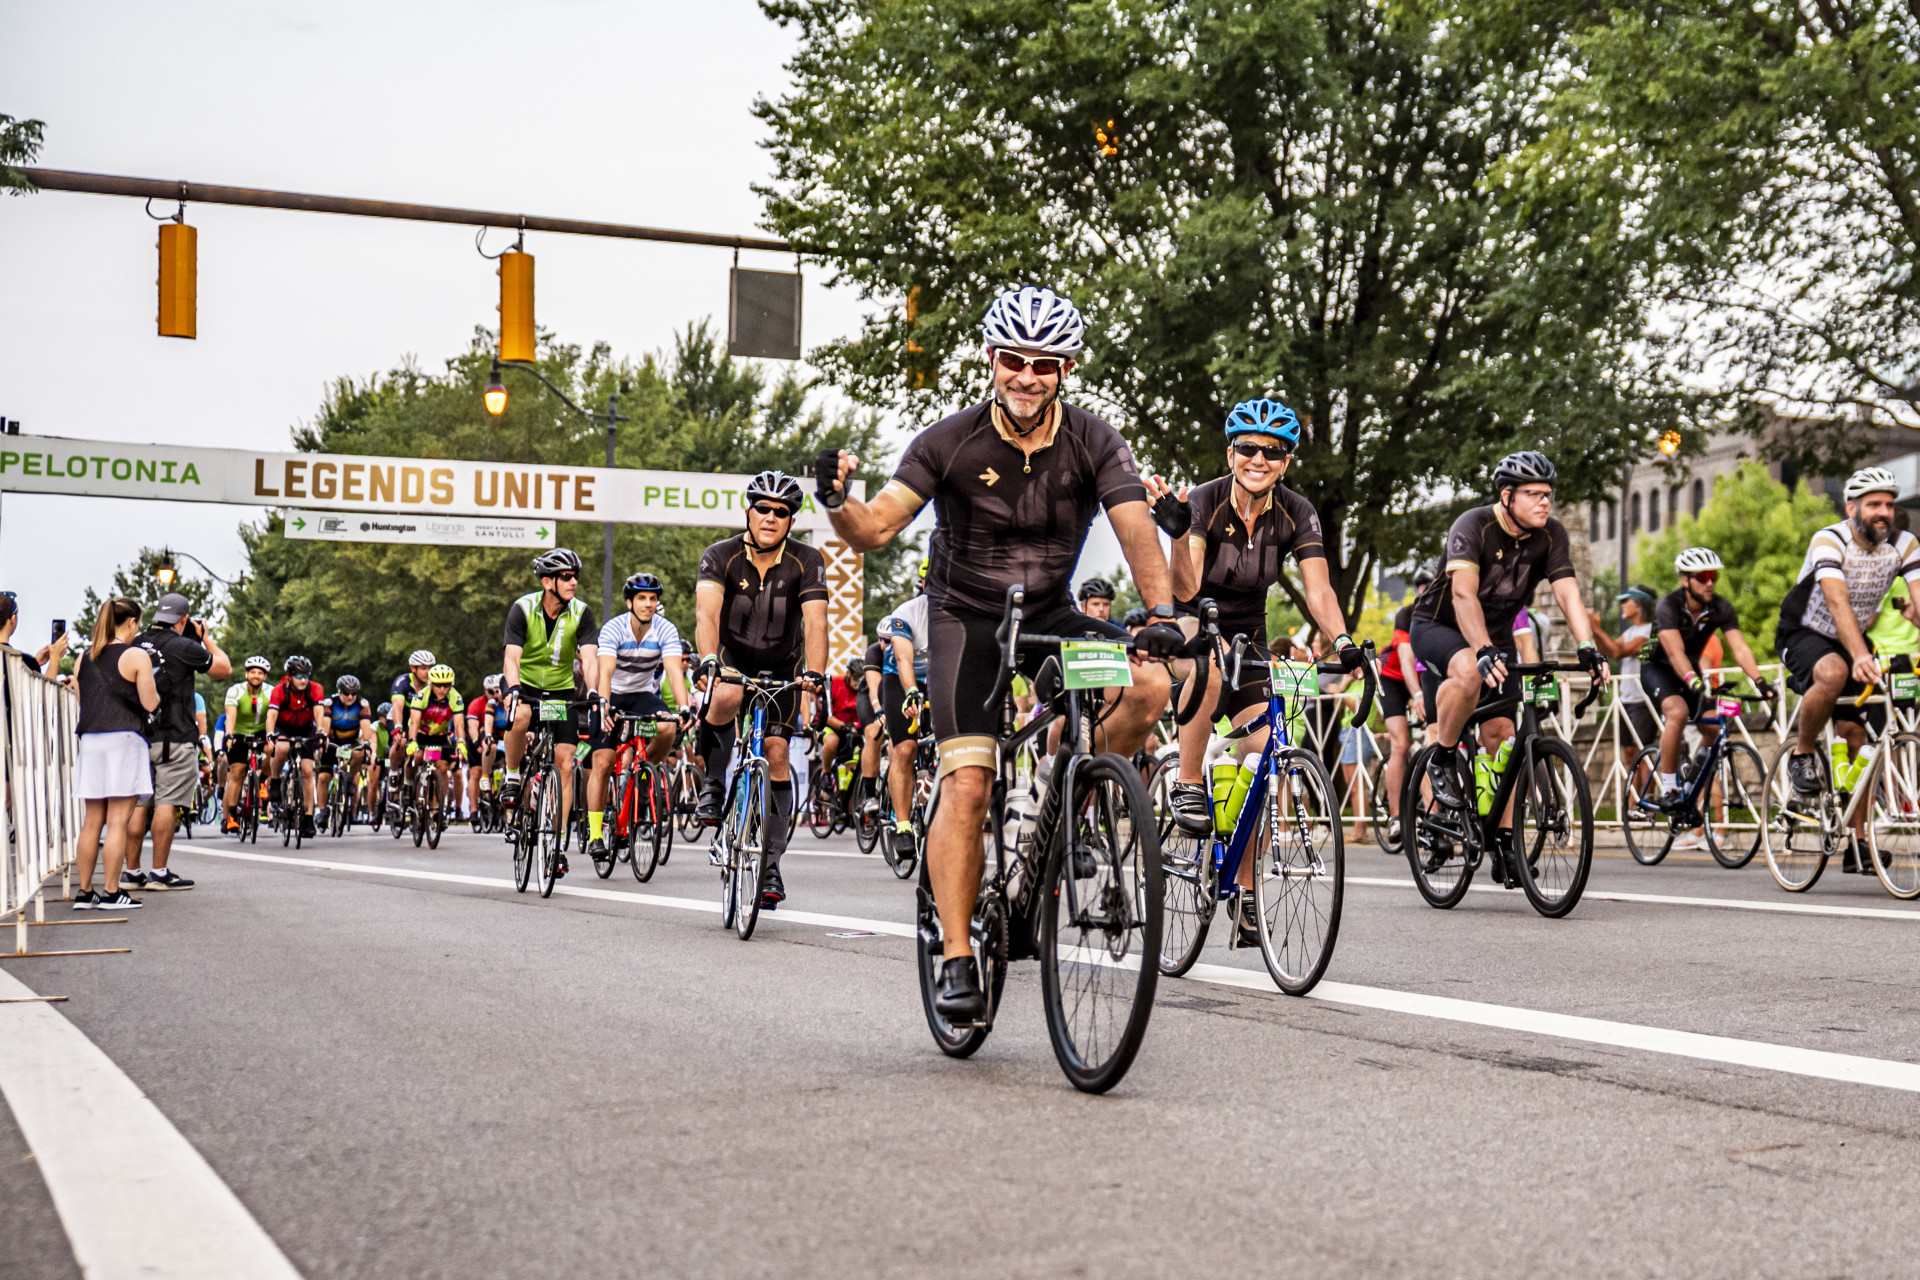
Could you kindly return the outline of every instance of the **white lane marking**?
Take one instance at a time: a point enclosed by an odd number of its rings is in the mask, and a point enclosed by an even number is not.
[[[1722,909],[1797,914],[1920,921],[1920,910],[1851,907],[1794,902],[1773,902],[1702,896],[1659,895],[1594,889],[1590,887],[1583,892],[1583,899],[1659,905],[1694,906]],[[1414,881],[1386,878],[1347,876],[1346,884],[1416,890]],[[1502,894],[1514,892],[1516,901],[1523,901],[1516,891],[1510,891],[1496,885],[1475,884],[1468,887],[1471,892]]]
[[[205,1159],[106,1054],[49,1004],[23,1003],[0,1008],[0,1087],[32,1152],[82,1271],[91,1280],[175,1278],[179,1280],[298,1280],[298,1272]],[[35,993],[6,972],[0,970],[0,995],[23,1000]]]
[[[1388,989],[1322,981],[1308,997],[1332,1003],[1497,1028],[1550,1037],[1920,1093],[1920,1064],[1858,1056]],[[464,875],[264,855],[178,844],[174,847],[227,858],[408,878],[509,887],[511,882]],[[763,923],[820,925],[912,938],[916,931],[911,924],[785,910],[761,916]],[[1250,991],[1280,994],[1266,971],[1197,963],[1188,978]],[[557,886],[556,893],[717,913],[717,902],[581,887]]]

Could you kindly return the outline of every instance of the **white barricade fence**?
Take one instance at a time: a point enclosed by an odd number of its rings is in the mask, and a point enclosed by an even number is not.
[[[48,877],[69,867],[74,859],[83,806],[76,793],[78,699],[74,690],[37,673],[18,653],[6,652],[0,665],[0,692],[7,712],[0,716],[0,762],[4,762],[4,816],[6,836],[4,874],[0,874],[0,919],[19,913],[19,919]]]

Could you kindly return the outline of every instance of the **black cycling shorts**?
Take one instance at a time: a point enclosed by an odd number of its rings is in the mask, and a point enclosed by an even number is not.
[[[1836,721],[1848,721],[1882,727],[1885,722],[1885,705],[1876,703],[1861,707],[1853,705],[1865,687],[1851,675],[1852,660],[1840,642],[1810,628],[1781,629],[1776,638],[1776,647],[1789,676],[1786,683],[1794,692],[1803,694],[1812,686],[1814,667],[1827,653],[1837,656],[1848,670],[1848,677],[1834,706],[1831,718]]]
[[[1426,720],[1431,724],[1436,718],[1438,689],[1444,682],[1452,657],[1463,650],[1473,651],[1461,632],[1440,623],[1415,617],[1412,621],[1411,638],[1415,656],[1422,665],[1421,682]],[[1517,713],[1523,681],[1510,671],[1505,684],[1497,690],[1482,686],[1475,715],[1480,718],[1511,718]],[[1497,647],[1510,667],[1518,663],[1517,649],[1510,645]]]
[[[722,665],[739,671],[748,677],[776,682],[792,681],[801,671],[801,661],[798,655],[770,664],[763,660],[741,662],[723,645],[718,656]],[[768,737],[789,738],[799,727],[800,689],[792,688],[774,699],[769,710],[765,732]]]
[[[664,701],[656,691],[635,691],[624,693],[613,693],[610,698],[612,709],[624,716],[638,717],[669,714],[669,710]],[[614,749],[617,745],[617,730],[608,731],[614,727],[604,722],[601,732],[592,736],[592,749],[597,751]]]
[[[1241,669],[1243,683],[1237,688],[1228,687],[1227,682],[1231,675],[1231,646],[1224,653],[1224,665],[1215,669],[1207,678],[1211,681],[1218,681],[1220,686],[1214,712],[1215,719],[1225,716],[1231,721],[1252,706],[1266,707],[1271,699],[1271,655],[1265,644],[1264,627],[1245,649]]]
[[[1407,716],[1411,700],[1411,695],[1403,679],[1383,677],[1379,680],[1377,696],[1383,717],[1389,719]]]
[[[314,760],[322,738],[310,727],[304,731],[281,729],[277,730],[280,736],[289,742],[289,760],[310,761]]]
[[[933,727],[941,749],[941,774],[964,766],[994,767],[1001,722],[1001,704],[985,705],[1000,669],[1001,643],[995,638],[1002,616],[934,605],[929,611],[929,677],[926,692],[932,708]],[[1066,605],[1047,613],[1029,613],[1022,624],[1023,633],[1128,641],[1132,634],[1115,622],[1091,618]],[[1029,648],[1018,654],[1017,670],[1033,682],[1050,654],[1045,648]]]
[[[1704,686],[1698,689],[1692,688],[1669,666],[1642,660],[1639,678],[1641,686],[1648,696],[1657,717],[1664,717],[1666,699],[1679,696],[1685,700],[1689,720],[1701,716],[1705,691]]]
[[[565,721],[553,722],[553,741],[556,747],[576,746],[585,733],[585,703],[574,690],[542,690],[519,684],[512,691],[520,705],[529,708],[529,732],[540,727],[539,708],[544,701],[561,701],[568,704],[568,715]]]

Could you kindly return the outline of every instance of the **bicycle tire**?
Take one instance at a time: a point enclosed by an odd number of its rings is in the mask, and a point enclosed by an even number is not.
[[[567,832],[565,821],[560,812],[561,785],[552,767],[543,767],[543,784],[535,817],[540,849],[540,897],[550,898],[559,877],[558,866]]]
[[[631,763],[627,772],[610,774],[607,806],[604,811],[601,839],[607,851],[604,858],[590,856],[597,879],[607,880],[620,861],[621,843],[617,833],[623,809],[619,799],[622,795],[621,780],[630,777]],[[583,835],[581,843],[583,848],[590,849],[590,839]],[[628,830],[632,832],[634,824],[629,819]],[[576,777],[576,788],[581,784]]]
[[[1162,927],[1162,866],[1154,812],[1139,773],[1128,759],[1108,753],[1078,759],[1074,811],[1054,844],[1040,888],[1042,990],[1049,1033],[1058,1063],[1076,1090],[1103,1094],[1124,1078],[1144,1040],[1157,984]],[[1107,993],[1119,1009],[1081,1017],[1090,1002],[1098,1004]]]
[[[1868,842],[1866,852],[1884,889],[1896,899],[1909,900],[1920,896],[1920,737],[1910,733],[1895,733],[1882,740],[1874,768],[1872,803],[1867,822]]]
[[[676,785],[674,801],[678,832],[683,840],[695,841],[703,829],[697,811],[699,796],[705,784],[704,770],[691,760],[683,760]]]
[[[916,882],[916,962],[924,1014],[935,1043],[945,1055],[959,1059],[970,1057],[988,1038],[1004,986],[1006,967],[1006,928],[997,893],[983,893],[972,922],[971,941],[981,985],[989,1006],[986,1021],[968,1026],[954,1026],[936,1011],[934,1000],[944,956],[944,943],[924,861]]]
[[[1271,977],[1284,994],[1305,996],[1323,977],[1336,946],[1344,894],[1344,824],[1330,777],[1318,756],[1298,748],[1284,748],[1276,753],[1266,798],[1267,808],[1249,843],[1248,856],[1255,857],[1254,894],[1261,953]]]
[[[730,815],[734,833],[730,848],[734,870],[731,886],[735,899],[732,924],[741,941],[751,940],[759,915],[763,869],[762,850],[768,823],[767,766],[762,760],[748,760],[737,773],[735,785],[735,807]]]
[[[1431,907],[1450,910],[1466,895],[1477,865],[1467,833],[1477,819],[1470,807],[1457,811],[1444,808],[1432,794],[1426,778],[1427,763],[1435,751],[1454,750],[1431,742],[1414,754],[1408,765],[1401,806],[1403,821],[1403,848],[1418,892]]]
[[[1667,857],[1675,837],[1671,822],[1663,811],[1641,808],[1641,801],[1647,798],[1650,789],[1658,799],[1659,783],[1659,749],[1657,745],[1643,748],[1633,759],[1622,787],[1623,801],[1620,814],[1623,836],[1632,860],[1643,866],[1657,866]],[[1644,782],[1635,784],[1635,777],[1644,777]]]
[[[1788,762],[1794,744],[1789,740],[1781,745],[1767,776],[1765,837],[1763,842],[1771,874],[1784,891],[1805,892],[1818,881],[1828,859],[1825,830],[1834,802],[1827,759],[1823,752],[1815,752],[1813,757],[1822,775],[1822,792],[1813,803],[1814,813],[1791,807],[1796,800],[1788,774]]]
[[[902,880],[910,879],[915,869],[924,860],[928,837],[927,806],[931,800],[933,783],[929,778],[917,775],[915,779],[909,819],[914,838],[912,852],[899,860],[905,867],[895,866],[896,877]]]
[[[1525,745],[1525,772],[1514,792],[1514,853],[1511,870],[1534,909],[1544,918],[1563,918],[1579,904],[1591,867],[1593,847],[1593,818],[1591,798],[1585,771],[1571,745],[1560,739],[1536,735]]]
[[[651,829],[647,845],[648,850],[646,874],[641,874],[642,853],[636,843],[632,860],[636,879],[643,881],[649,878],[657,866],[664,865],[670,855],[674,834],[671,807],[671,796],[664,779],[656,772],[652,772],[648,790],[651,809]]]
[[[426,809],[425,827],[427,848],[436,849],[445,826],[444,800],[441,795],[437,771],[429,771],[426,789],[430,801]]]
[[[433,775],[431,768],[423,765],[416,777],[412,798],[413,804],[409,825],[415,848],[421,847],[428,823],[428,811],[425,800]]]
[[[1148,793],[1153,798],[1161,850],[1163,897],[1163,921],[1159,965],[1162,975],[1179,978],[1191,970],[1202,952],[1217,905],[1218,870],[1214,855],[1212,834],[1196,836],[1181,829],[1173,817],[1169,787],[1178,774],[1177,754],[1157,763]]]
[[[1398,856],[1400,852],[1400,841],[1392,837],[1392,817],[1386,764],[1386,760],[1381,760],[1375,775],[1370,797],[1369,830],[1374,842],[1382,851],[1391,856]]]
[[[1716,767],[1716,776],[1703,795],[1702,815],[1706,842],[1710,853],[1723,869],[1738,870],[1749,864],[1758,852],[1762,841],[1766,771],[1758,752],[1741,742],[1726,745]],[[1716,817],[1715,806],[1716,795],[1721,805],[1720,816]]]

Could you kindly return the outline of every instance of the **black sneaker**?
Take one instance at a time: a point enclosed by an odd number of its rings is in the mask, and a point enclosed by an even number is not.
[[[1795,753],[1789,756],[1787,773],[1795,793],[1806,798],[1816,797],[1822,788],[1822,779],[1817,758],[1811,753]]]
[[[890,835],[896,860],[912,857],[916,856],[916,835],[910,826],[904,829],[896,828]]]
[[[178,875],[169,868],[164,870],[153,872],[146,878],[145,887],[148,891],[186,890],[194,887],[195,881]]]
[[[1653,802],[1654,807],[1661,811],[1669,813],[1681,812],[1686,806],[1686,793],[1681,789],[1677,787],[1666,792]]]
[[[1258,921],[1258,906],[1252,890],[1242,889],[1235,899],[1235,923],[1236,927],[1235,946],[1260,949],[1261,943]]]
[[[520,779],[515,778],[505,780],[499,794],[500,802],[504,807],[513,808],[518,804],[520,797],[522,784]]]
[[[70,905],[72,910],[77,911],[95,909],[99,900],[91,889],[81,889],[72,899]]]
[[[312,814],[302,814],[299,825],[299,834],[304,839],[311,839],[315,837],[316,830]]]
[[[143,905],[140,899],[132,897],[123,886],[115,892],[101,894],[96,902],[95,910],[122,910],[137,909]]]
[[[783,880],[777,865],[766,868],[762,878],[762,890],[760,904],[762,910],[775,910],[785,897]]]
[[[596,863],[607,862],[611,860],[607,844],[604,838],[595,838],[589,841],[586,851],[590,859]]]
[[[568,874],[569,866],[567,859],[564,853],[556,854],[556,866],[555,879],[563,878]]]
[[[124,870],[121,876],[121,886],[136,889],[145,889],[147,882],[147,873],[138,868]]]
[[[1441,806],[1456,810],[1465,809],[1465,802],[1455,775],[1454,761],[1458,753],[1452,750],[1443,750],[1433,754],[1428,761],[1427,774],[1435,798]]]
[[[721,818],[721,802],[719,797],[710,792],[703,792],[696,808],[696,818],[703,826],[718,826]]]
[[[986,1017],[988,1003],[980,986],[975,958],[971,955],[943,960],[934,1000],[935,1012],[952,1024],[959,1025],[976,1024]]]
[[[1204,836],[1211,832],[1213,825],[1211,801],[1206,786],[1176,781],[1171,788],[1170,803],[1176,825],[1185,833],[1196,836]]]

